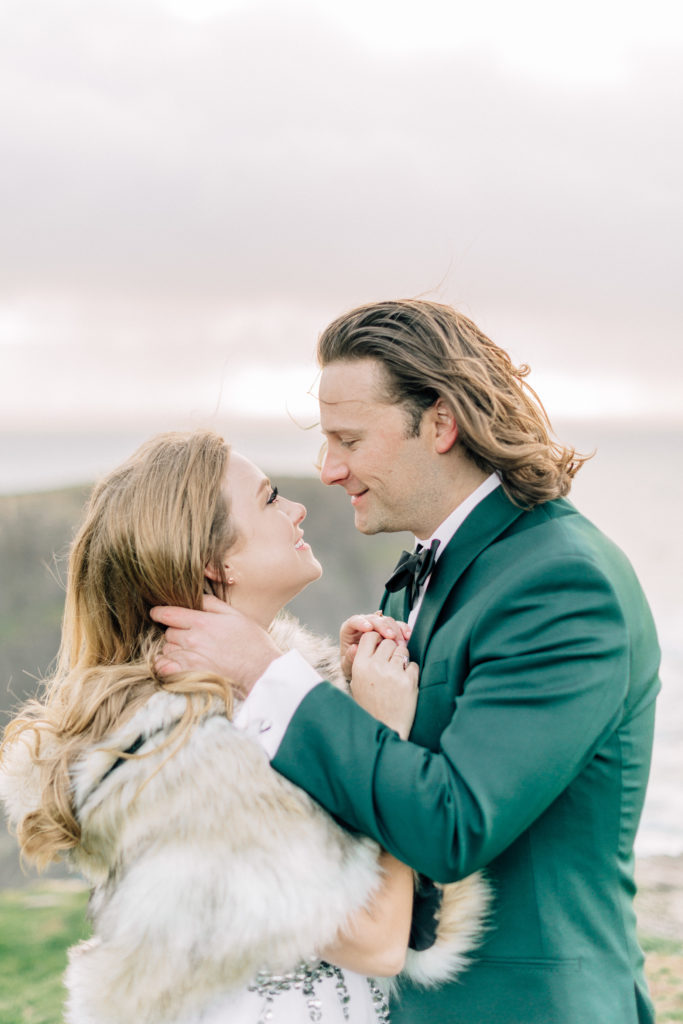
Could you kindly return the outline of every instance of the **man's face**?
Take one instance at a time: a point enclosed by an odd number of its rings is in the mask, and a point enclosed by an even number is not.
[[[429,430],[423,429],[417,437],[409,437],[411,423],[405,409],[386,400],[385,370],[377,360],[365,360],[331,362],[322,372],[319,391],[321,426],[328,445],[321,471],[321,480],[327,484],[340,484],[349,496],[354,510],[356,529],[366,534],[410,530],[419,537],[429,536],[433,513],[432,490],[436,483],[436,459]]]

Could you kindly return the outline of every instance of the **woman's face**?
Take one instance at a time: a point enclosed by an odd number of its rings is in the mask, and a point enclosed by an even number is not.
[[[302,523],[307,513],[304,506],[279,495],[261,471],[242,455],[231,453],[223,486],[239,539],[225,554],[223,560],[226,576],[235,582],[229,586],[229,599],[232,606],[267,625],[281,608],[307,585],[321,576],[323,570],[303,537]]]

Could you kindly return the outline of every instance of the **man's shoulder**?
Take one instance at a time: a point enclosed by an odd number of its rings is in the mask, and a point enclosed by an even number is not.
[[[559,546],[573,551],[578,554],[582,551],[588,552],[597,544],[610,543],[608,539],[572,502],[565,498],[559,498],[540,503],[529,509],[524,509],[501,536],[500,540],[516,538],[542,548]]]
[[[506,573],[519,582],[537,576],[553,579],[560,585],[561,581],[575,575],[584,579],[596,577],[605,581],[630,570],[630,563],[622,551],[569,500],[562,498],[538,504],[529,510],[523,510],[479,555],[470,568],[471,575],[476,576],[481,573],[496,586],[501,587]]]

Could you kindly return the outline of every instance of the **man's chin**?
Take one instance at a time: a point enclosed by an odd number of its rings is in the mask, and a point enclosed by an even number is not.
[[[405,529],[403,526],[396,526],[392,524],[390,513],[385,513],[385,518],[382,518],[382,510],[370,507],[367,508],[354,508],[354,525],[357,531],[365,535],[371,535],[388,532],[396,532]]]
[[[384,531],[383,524],[375,522],[359,513],[355,513],[354,520],[354,527],[360,532],[365,535],[373,535]]]
[[[372,535],[384,533],[411,532],[410,528],[402,525],[395,525],[390,521],[374,519],[357,514],[354,517],[354,525],[357,531],[365,535]]]

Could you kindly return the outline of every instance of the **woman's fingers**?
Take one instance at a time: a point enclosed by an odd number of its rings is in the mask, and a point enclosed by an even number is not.
[[[363,635],[358,644],[358,650],[366,658],[374,658],[379,661],[389,663],[393,658],[407,667],[410,659],[408,649],[403,643],[397,643],[391,639],[385,639],[378,633],[374,631]]]
[[[383,643],[387,642],[391,648],[395,647],[394,641],[385,641],[379,633],[373,630],[369,632],[363,633],[358,642],[358,653],[366,657],[373,655],[379,646]]]

